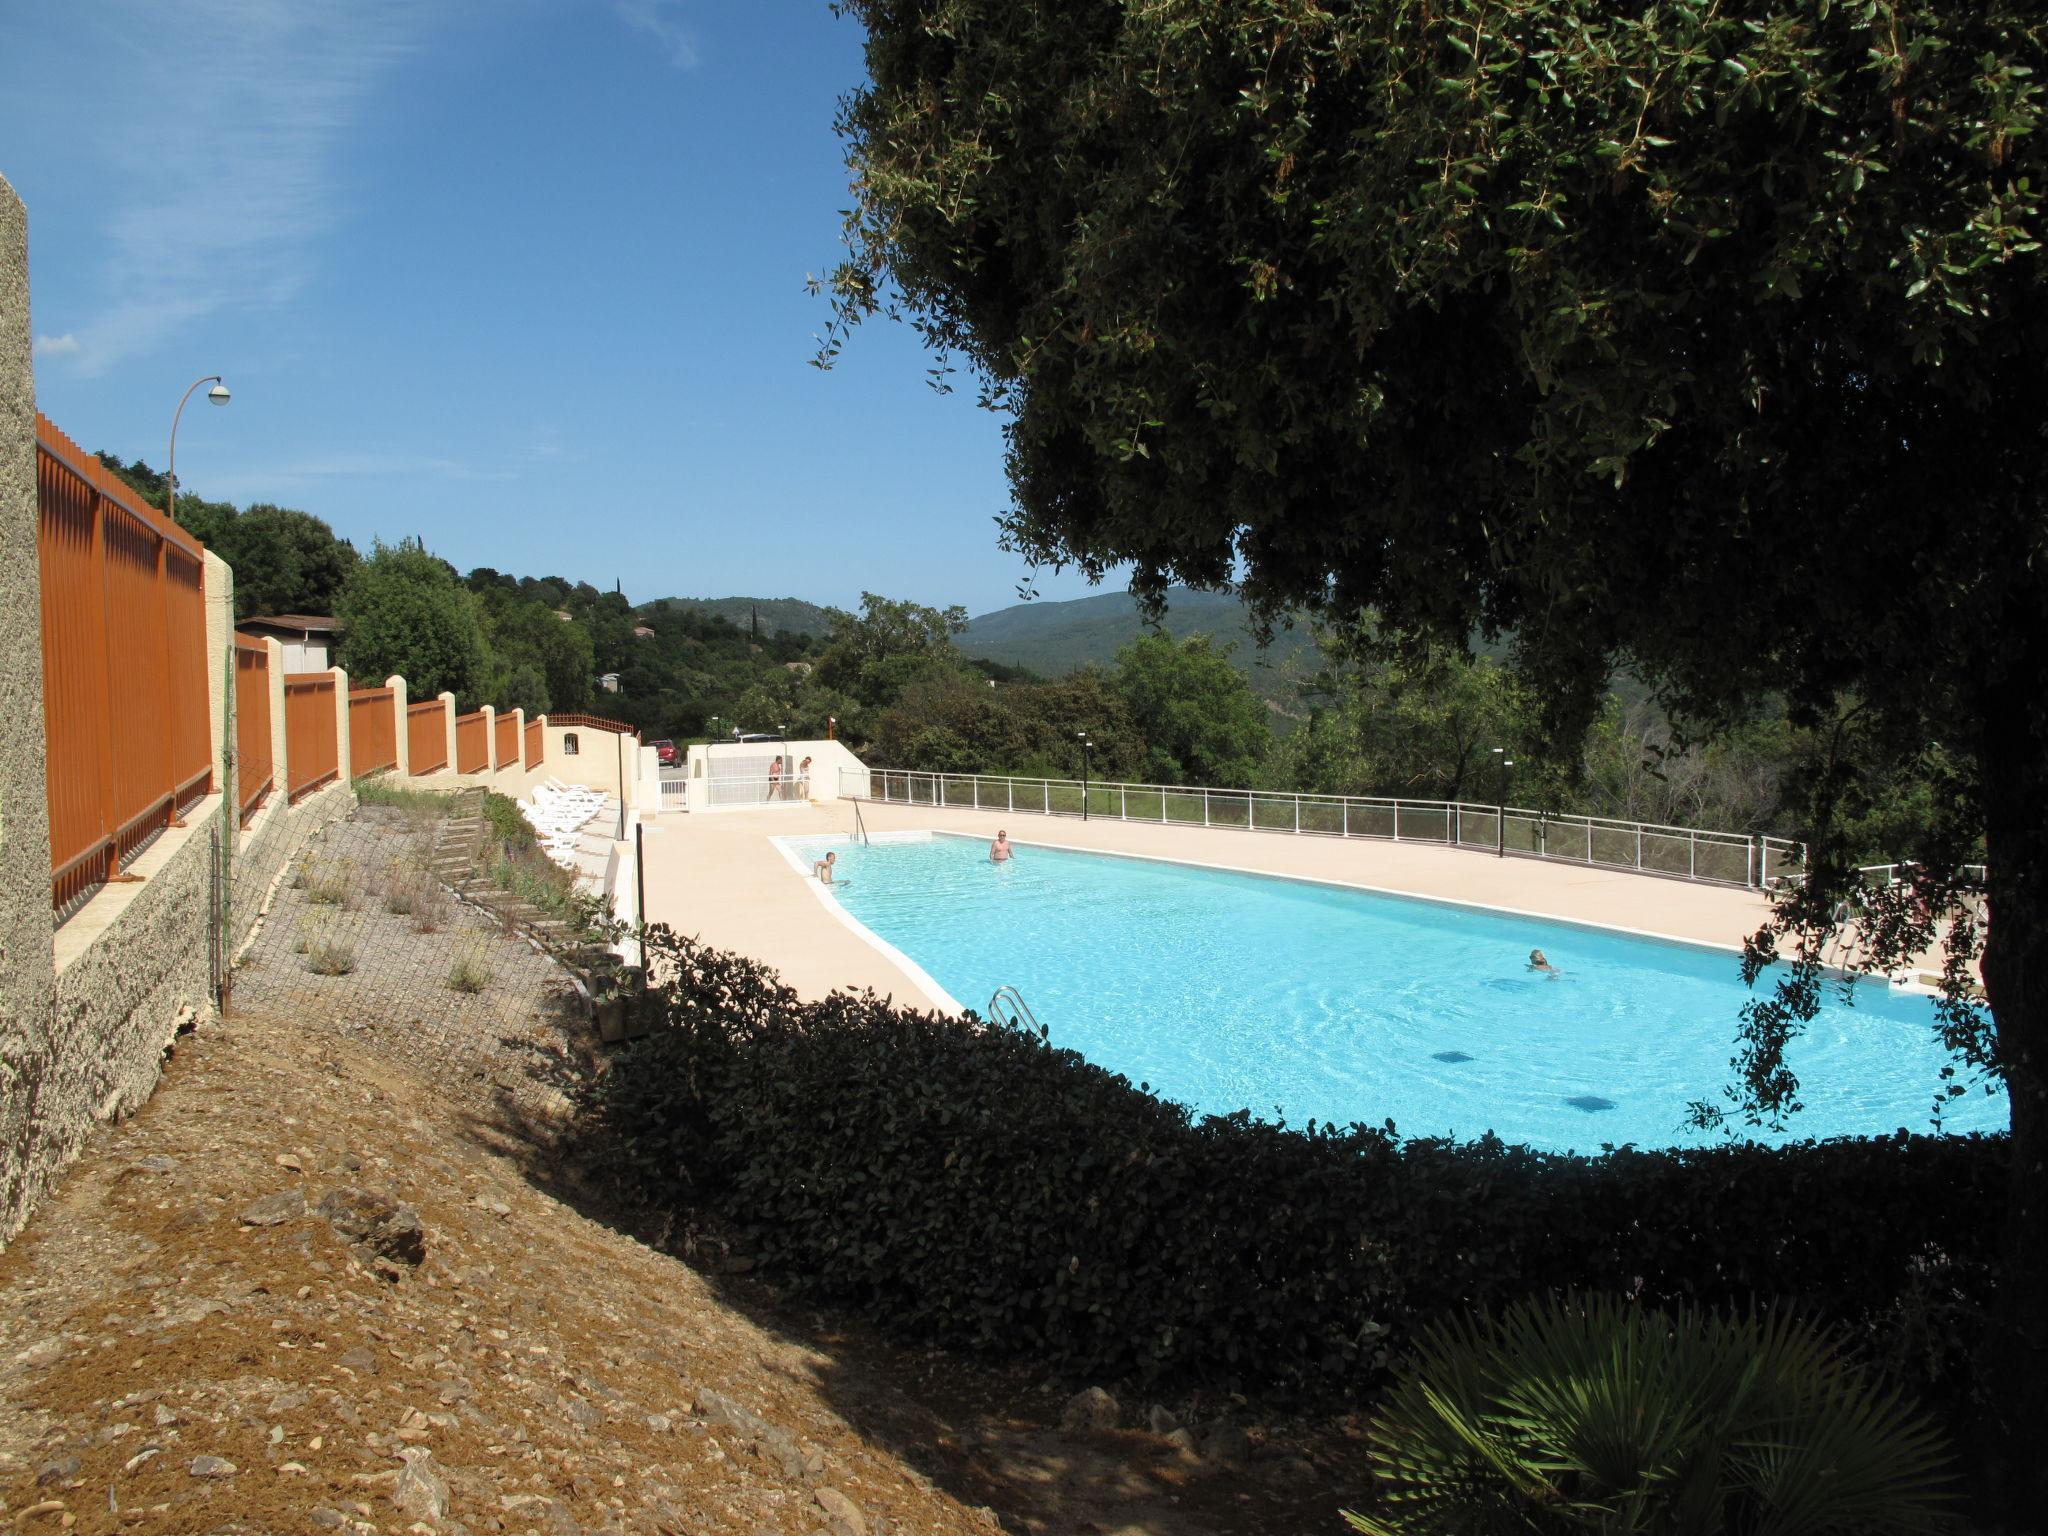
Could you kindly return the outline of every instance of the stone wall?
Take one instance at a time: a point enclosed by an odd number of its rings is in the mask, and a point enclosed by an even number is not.
[[[49,1018],[53,971],[48,828],[43,772],[44,739],[38,579],[35,438],[25,212],[13,189],[0,178],[0,1243],[16,1232],[54,1165],[45,1132],[51,1116],[63,1112],[53,1101]]]

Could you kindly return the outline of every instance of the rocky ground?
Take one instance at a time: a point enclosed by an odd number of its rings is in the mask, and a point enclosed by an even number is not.
[[[492,1025],[374,970],[309,1013],[276,1009],[298,982],[266,996],[262,964],[239,979],[236,1013],[183,1039],[151,1104],[105,1134],[0,1261],[0,1521],[23,1531],[269,1533],[305,1532],[740,1533],[1204,1533],[1333,1530],[1360,1462],[1347,1424],[1262,1428],[1242,1402],[1120,1405],[1015,1368],[992,1369],[781,1306],[771,1287],[665,1254],[587,1216],[528,1181],[565,1073],[589,1056],[560,1011],[521,1000]],[[461,926],[418,956],[425,976],[443,975]],[[462,1031],[463,1051],[436,1044],[443,1015]],[[270,956],[273,976],[289,980],[288,948]]]

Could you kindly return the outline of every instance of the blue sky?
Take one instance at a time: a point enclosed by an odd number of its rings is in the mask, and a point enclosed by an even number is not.
[[[1013,603],[1023,564],[997,549],[993,518],[1007,503],[999,419],[925,385],[928,360],[907,328],[871,322],[829,374],[808,366],[827,313],[803,283],[835,261],[847,180],[831,122],[838,97],[861,79],[860,29],[812,0],[72,0],[0,7],[0,170],[28,205],[39,406],[80,443],[161,464],[177,396],[199,375],[224,373],[235,397],[227,409],[188,408],[179,437],[180,480],[200,495],[305,507],[358,544],[416,534],[455,564],[622,584],[629,596],[791,595],[850,606],[864,589],[982,612]],[[1047,597],[1084,595],[1085,582],[1044,574]]]

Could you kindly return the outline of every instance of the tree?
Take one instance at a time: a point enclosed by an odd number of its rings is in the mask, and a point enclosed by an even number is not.
[[[1150,753],[1140,772],[1158,782],[1216,786],[1250,786],[1272,742],[1266,707],[1252,690],[1246,678],[1205,635],[1191,636],[1178,642],[1161,634],[1141,636],[1117,653],[1114,677]]]
[[[339,663],[355,677],[378,682],[390,674],[406,677],[413,697],[423,699],[451,691],[464,706],[477,704],[486,669],[486,646],[477,601],[448,564],[427,552],[417,540],[406,540],[394,546],[377,542],[370,557],[352,571],[337,598],[334,612],[339,624]]]
[[[1371,655],[1369,647],[1328,636],[1323,641],[1326,666],[1312,687],[1327,703],[1281,754],[1302,787],[1326,793],[1378,795],[1436,800],[1493,800],[1502,789],[1502,757],[1515,762],[1514,798],[1545,807],[1562,803],[1571,771],[1535,759],[1538,709],[1521,680],[1490,657],[1472,658],[1442,650],[1398,661]]]
[[[1915,760],[1941,742],[1953,769],[1918,847],[1920,920],[1890,926],[1897,946],[1931,938],[1979,831],[1989,857],[1991,926],[1981,965],[1995,1026],[1953,994],[1944,1026],[1969,1063],[2002,1074],[2012,1100],[2011,1302],[1991,1356],[2034,1384],[2048,1373],[2048,771],[2047,480],[2048,319],[2038,203],[2048,175],[2040,124],[2048,15],[2036,0],[1609,6],[1590,0],[1372,0],[1345,8],[1278,0],[1119,6],[1095,0],[841,0],[866,26],[870,81],[842,109],[856,189],[825,363],[851,322],[888,305],[974,369],[990,402],[1007,411],[1013,546],[1096,574],[1129,561],[1139,594],[1233,580],[1264,610],[1379,616],[1389,641],[1507,636],[1560,741],[1582,733],[1617,662],[1630,663],[1688,733],[1710,734],[1778,691],[1801,726],[1821,727],[1853,693],[1873,763]],[[1791,992],[1753,1006],[1742,1063],[1750,1106],[1768,1115],[1787,1103],[1782,1047],[1813,998],[1815,946],[1855,878],[1835,812],[1854,792],[1858,755],[1842,754],[1810,779],[1811,876],[1756,940],[1752,960],[1795,959]],[[1963,980],[1978,930],[1955,923],[1954,977]]]
[[[491,587],[481,600],[490,665],[489,693],[500,708],[524,707],[530,712],[586,709],[590,703],[596,669],[593,644],[588,630],[574,618],[565,623],[548,603],[519,596],[517,588]],[[513,698],[511,681],[514,674],[526,675]],[[474,572],[469,585],[476,587]]]
[[[331,615],[335,596],[359,557],[352,544],[338,538],[324,520],[302,511],[259,502],[242,511],[230,503],[206,501],[188,493],[180,493],[175,519],[233,569],[236,618],[293,613]],[[97,457],[156,508],[165,506],[167,491],[164,476],[139,459],[124,465],[116,456],[102,451]]]
[[[237,618],[282,613],[332,615],[336,596],[359,560],[354,546],[336,537],[327,522],[303,511],[258,502],[226,522],[215,537],[215,551],[234,569]]]
[[[968,619],[964,607],[955,606],[942,610],[864,592],[860,616],[830,609],[832,633],[816,667],[820,684],[851,694],[870,706],[882,704],[931,666],[954,668],[965,664],[953,643],[953,636],[965,628]]]

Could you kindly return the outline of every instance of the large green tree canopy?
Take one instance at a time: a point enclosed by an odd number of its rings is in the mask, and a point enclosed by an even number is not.
[[[1990,863],[1991,927],[1983,964],[1997,1035],[1953,1012],[1956,1044],[2003,1071],[2012,1093],[2019,1288],[2048,1297],[2040,1171],[2048,1164],[2048,706],[2047,313],[2039,236],[2048,9],[2042,0],[1637,0],[841,0],[866,27],[870,81],[842,109],[855,181],[849,257],[832,279],[839,329],[882,307],[905,313],[1009,414],[1010,541],[1034,559],[1100,573],[1127,561],[1140,593],[1239,580],[1250,598],[1452,645],[1505,636],[1558,736],[1584,726],[1614,665],[1629,663],[1681,717],[1711,728],[1775,689],[1810,723],[1854,703],[1862,759],[1940,758],[1949,817],[1913,856],[1953,872],[1981,830]],[[1851,875],[1829,841],[1827,774],[1815,801],[1816,875],[1785,923],[1811,935]],[[1751,1087],[1783,1103],[1782,1022],[1764,1018]],[[2042,1360],[2048,1308],[2023,1302],[2024,1355]],[[1900,944],[1929,936],[1901,917]]]
[[[429,699],[443,692],[453,693],[464,710],[489,701],[480,696],[489,660],[478,600],[446,562],[426,551],[416,540],[405,540],[394,546],[377,543],[370,557],[354,567],[337,597],[335,612],[340,628],[339,662],[353,677],[374,684],[393,674],[407,678],[413,698]]]

